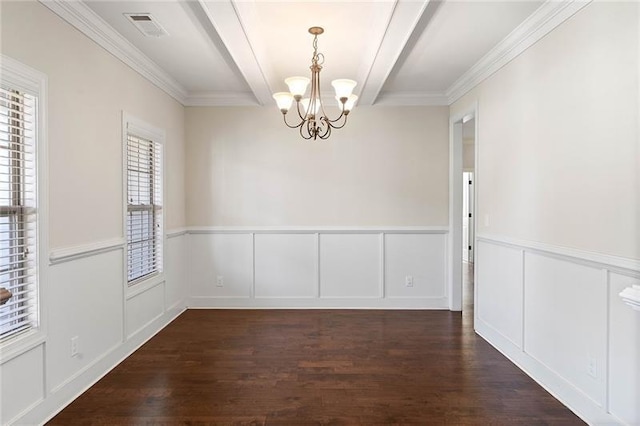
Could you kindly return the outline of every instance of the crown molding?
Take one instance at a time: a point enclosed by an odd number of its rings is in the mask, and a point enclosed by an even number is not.
[[[388,106],[448,106],[449,104],[447,95],[445,93],[429,92],[384,92],[379,95],[375,105]]]
[[[407,92],[380,92],[385,81],[413,33],[421,20],[428,22],[430,14],[424,12],[430,2],[424,1],[420,16],[414,24],[408,34],[392,26],[396,22],[392,18],[365,85],[359,104],[364,105],[377,104],[391,106],[430,106],[451,105],[472,89],[526,50],[591,2],[593,0],[546,0],[535,12],[468,70],[443,93]],[[251,87],[253,93],[247,92],[188,92],[182,85],[115,30],[82,1],[58,0],[38,0],[42,4],[180,103],[185,106],[247,106],[264,105],[270,92],[254,55],[247,49],[248,41],[246,35],[242,39],[245,44],[239,49],[236,42],[234,59],[246,65],[251,61],[252,78],[244,76],[246,81],[259,81],[260,83]],[[231,0],[216,5],[216,13],[222,6],[225,18],[233,15],[232,23],[237,34],[241,25]],[[399,38],[403,39],[402,48],[393,52],[385,50],[386,43]],[[200,0],[201,5],[216,29],[221,25],[218,18],[214,23],[211,10]],[[394,10],[395,18],[402,14],[402,10]],[[386,63],[382,63],[380,58],[386,58]],[[237,54],[240,49],[244,55]]]
[[[446,92],[449,104],[452,104],[472,89],[526,50],[591,2],[593,0],[568,0],[562,1],[548,0],[491,50],[449,87]]]
[[[259,104],[251,92],[210,92],[204,91],[202,92],[190,92],[183,102],[184,106],[200,106],[204,107],[211,106],[258,106]]]
[[[82,1],[54,0],[38,0],[42,4],[124,63],[179,102],[184,105],[188,93],[184,87],[120,34],[101,18]]]

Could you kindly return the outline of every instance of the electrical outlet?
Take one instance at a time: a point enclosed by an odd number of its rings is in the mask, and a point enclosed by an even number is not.
[[[590,376],[595,379],[597,378],[597,362],[595,358],[591,356],[588,357],[588,362],[587,371],[589,375]]]
[[[489,214],[485,214],[484,217],[484,226],[486,227],[490,227],[490,218]]]
[[[71,357],[74,357],[78,355],[78,351],[79,337],[77,336],[75,336],[71,338]]]
[[[413,280],[413,276],[408,275],[408,276],[405,277],[405,286],[408,287],[413,287],[414,285]]]
[[[224,283],[223,276],[219,276],[221,275],[217,276],[216,285],[218,287],[223,287],[224,285]]]

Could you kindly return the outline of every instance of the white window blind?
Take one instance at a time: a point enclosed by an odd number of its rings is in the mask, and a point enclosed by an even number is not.
[[[162,268],[162,181],[162,147],[160,143],[136,136],[128,132],[127,137],[127,247],[128,281],[130,286],[145,278],[160,272]]]
[[[0,341],[38,326],[37,276],[36,272],[37,238],[36,148],[37,98],[2,83],[0,87],[0,287],[9,291],[12,295],[4,304],[0,305]]]

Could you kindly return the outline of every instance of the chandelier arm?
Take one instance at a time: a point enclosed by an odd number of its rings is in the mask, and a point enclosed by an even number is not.
[[[299,117],[304,123],[305,118],[302,114],[301,112],[300,105],[301,102],[300,101],[296,101],[296,109]]]
[[[343,109],[338,117],[334,119],[330,119],[325,115],[326,118],[328,122],[333,123],[335,123],[342,119],[343,117],[347,117],[346,116],[344,109]]]
[[[309,128],[309,121],[303,121],[300,126],[299,132],[300,134],[303,139],[308,140],[312,139],[313,135],[310,131]],[[305,137],[305,132],[303,131],[306,131],[306,135]],[[306,124],[306,126],[303,125]]]
[[[295,125],[290,125],[287,121],[286,114],[283,114],[283,119],[286,126],[293,129],[300,127],[304,124],[304,120],[302,120],[299,124]]]
[[[318,102],[320,103],[320,108],[319,112],[321,112],[323,117],[328,120],[327,118],[328,116],[325,110],[323,100],[322,102],[321,93],[320,75],[321,67],[318,67],[314,73],[316,80],[316,90]]]
[[[337,125],[331,124],[331,127],[335,129],[339,129],[343,128],[346,124],[347,122],[347,115],[342,114],[340,118],[342,118],[343,116],[344,120],[343,123],[341,125]],[[331,123],[338,121],[336,120]]]
[[[328,137],[331,135],[332,126],[328,123],[327,124],[326,129],[323,134],[319,135],[320,139],[324,140],[329,138]]]

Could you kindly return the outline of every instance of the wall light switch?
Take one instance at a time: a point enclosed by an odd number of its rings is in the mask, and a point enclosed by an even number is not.
[[[485,214],[484,217],[484,226],[486,227],[490,227],[490,218],[489,214]]]

